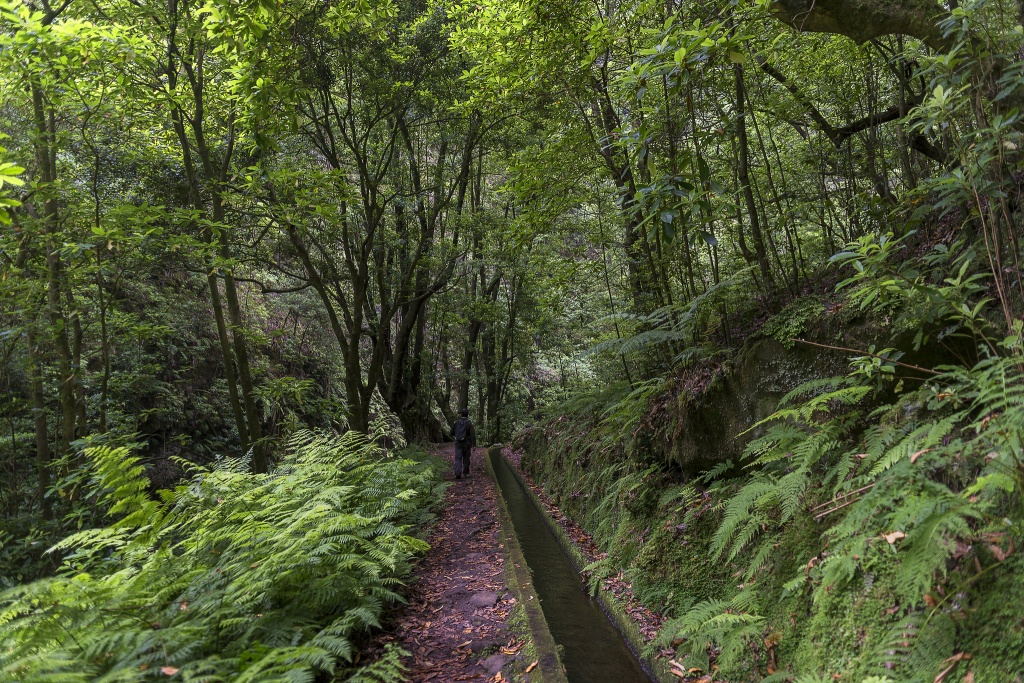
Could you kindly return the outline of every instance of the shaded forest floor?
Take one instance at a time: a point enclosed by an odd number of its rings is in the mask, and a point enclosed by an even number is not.
[[[404,648],[411,656],[404,659],[410,683],[442,683],[452,681],[524,681],[523,672],[533,657],[525,657],[527,627],[517,619],[516,599],[506,582],[505,550],[501,543],[495,484],[484,471],[485,448],[474,449],[469,480],[455,481],[451,469],[447,478],[452,480],[429,540],[431,548],[415,571],[405,592],[407,603],[395,606],[385,618],[384,628],[374,639],[367,653],[372,659],[388,643]],[[652,642],[665,618],[643,607],[622,574],[602,580],[605,589],[615,593],[647,642]],[[591,561],[604,557],[590,535],[558,509],[520,467],[521,452],[506,447],[505,456],[522,473],[551,516],[556,519]],[[449,443],[428,447],[435,454],[452,464],[455,450]],[[672,658],[675,652],[670,648],[658,650],[657,658]]]
[[[410,682],[487,681],[515,680],[515,673],[528,665],[523,660],[524,634],[512,624],[516,599],[506,585],[505,556],[500,537],[495,486],[484,470],[485,448],[474,449],[469,478],[453,482],[446,494],[444,505],[429,539],[431,549],[416,569],[406,592],[407,604],[397,606],[388,617],[370,652],[392,642],[412,654],[404,660]],[[433,453],[453,463],[454,447],[449,443],[432,447]],[[448,479],[455,479],[450,469]]]

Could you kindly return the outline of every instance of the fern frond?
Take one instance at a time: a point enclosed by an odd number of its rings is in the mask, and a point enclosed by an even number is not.
[[[406,532],[440,498],[440,463],[419,463],[387,456],[364,435],[335,436],[300,431],[289,440],[286,454],[273,474],[251,475],[242,461],[224,461],[196,473],[172,493],[151,499],[137,460],[124,449],[98,449],[90,455],[97,466],[97,490],[115,517],[110,527],[74,534],[58,546],[68,557],[68,573],[44,581],[23,585],[0,594],[0,677],[10,673],[26,683],[62,680],[138,680],[139,672],[173,665],[185,680],[309,681],[337,671],[354,657],[353,636],[378,625],[385,605],[400,599],[394,589],[408,570],[410,557],[427,546]],[[394,680],[402,672],[397,658],[387,655],[379,664],[354,672],[365,680]]]

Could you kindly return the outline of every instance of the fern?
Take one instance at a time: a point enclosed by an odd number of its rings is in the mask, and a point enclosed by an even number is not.
[[[756,644],[759,604],[749,584],[777,559],[776,547],[784,525],[807,509],[815,480],[826,502],[812,510],[831,524],[823,532],[828,550],[784,585],[783,596],[808,587],[817,606],[880,560],[892,568],[897,601],[919,609],[879,642],[869,643],[863,657],[876,680],[931,681],[953,653],[957,628],[946,600],[935,603],[935,586],[955,582],[940,594],[962,596],[974,575],[973,563],[962,576],[960,556],[978,540],[1006,533],[1005,510],[1012,504],[1019,515],[1024,455],[1024,355],[1017,335],[1000,345],[1007,355],[986,357],[973,368],[949,367],[919,389],[902,395],[897,402],[864,410],[873,391],[865,378],[846,377],[810,382],[787,394],[777,412],[761,423],[768,431],[749,443],[744,455],[746,474],[740,483],[715,480],[726,473],[726,467],[698,481],[710,484],[721,496],[722,517],[709,549],[718,557],[747,562],[743,574],[747,587],[731,598],[703,602],[666,626],[663,635],[694,639],[687,646],[694,666],[705,667],[707,646],[721,647],[721,667],[728,668],[727,657],[742,650],[742,641]]]
[[[882,639],[871,647],[867,657],[868,668],[878,675],[895,672],[901,680],[910,683],[932,681],[936,671],[940,670],[943,662],[953,653],[956,637],[956,626],[948,615],[940,614],[930,619],[922,613],[914,613],[897,622],[887,631]]]
[[[397,651],[389,650],[379,662],[356,672],[350,664],[356,651],[352,638],[378,625],[385,604],[400,599],[394,588],[408,571],[410,558],[427,547],[407,531],[423,521],[440,498],[439,465],[390,457],[364,437],[352,434],[338,437],[303,431],[294,435],[275,472],[267,475],[249,475],[244,463],[223,460],[210,470],[196,470],[191,480],[157,500],[151,500],[137,460],[125,449],[98,449],[88,452],[96,473],[93,487],[115,521],[107,528],[76,534],[58,546],[69,555],[61,576],[21,586],[0,595],[0,677],[27,682],[61,680],[136,680],[167,667],[178,670],[183,680],[310,681],[321,675],[350,673],[355,681],[396,681],[402,676]]]
[[[765,619],[756,613],[759,608],[756,592],[751,589],[741,592],[730,600],[708,600],[691,607],[684,615],[665,624],[657,642],[664,646],[680,638],[686,642],[679,648],[688,659],[687,665],[703,670],[710,670],[708,651],[713,646],[719,648],[718,662],[723,668],[733,665],[743,654],[749,642],[760,635]]]
[[[389,643],[379,660],[358,670],[355,674],[345,679],[345,683],[400,683],[406,679],[404,673],[405,667],[401,662],[401,657],[406,657],[409,653]]]
[[[633,334],[603,341],[586,350],[588,355],[607,353],[625,356],[661,346],[686,343],[694,339],[696,331],[709,315],[709,311],[713,310],[733,292],[744,285],[753,271],[749,267],[741,270],[731,277],[712,286],[692,300],[659,308],[646,315],[620,313],[604,317],[597,322],[623,322],[632,324],[638,330]],[[708,346],[691,346],[675,356],[675,364],[681,365],[715,353],[715,348]]]

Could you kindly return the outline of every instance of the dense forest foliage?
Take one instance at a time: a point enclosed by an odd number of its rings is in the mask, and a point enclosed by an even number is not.
[[[1024,442],[1024,303],[1020,241],[1024,84],[1024,2],[1016,0],[466,0],[0,0],[0,515],[0,675],[7,680],[133,680],[178,674],[194,680],[274,680],[333,671],[367,681],[399,676],[395,659],[355,672],[357,634],[376,624],[411,556],[426,549],[417,534],[438,500],[439,465],[406,444],[447,439],[457,410],[468,406],[484,443],[506,442],[527,426],[563,440],[535,469],[613,552],[597,572],[632,567],[649,603],[673,617],[662,634],[700,671],[716,666],[736,681],[849,674],[857,679],[1009,681],[1024,673],[1024,610],[981,604],[994,593],[1019,590]],[[788,349],[840,354],[840,370],[796,372],[726,448],[682,450],[686,407],[738,366],[752,343],[767,338]],[[662,583],[685,527],[706,527],[707,585]],[[675,549],[637,560],[650,520],[663,525]],[[841,653],[830,659],[810,652],[844,618]],[[864,602],[850,587],[877,583],[886,600]]]

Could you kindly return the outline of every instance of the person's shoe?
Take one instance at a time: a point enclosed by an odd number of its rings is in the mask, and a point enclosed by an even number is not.
[[[460,475],[456,475],[455,478],[457,480],[459,480],[463,477]]]

